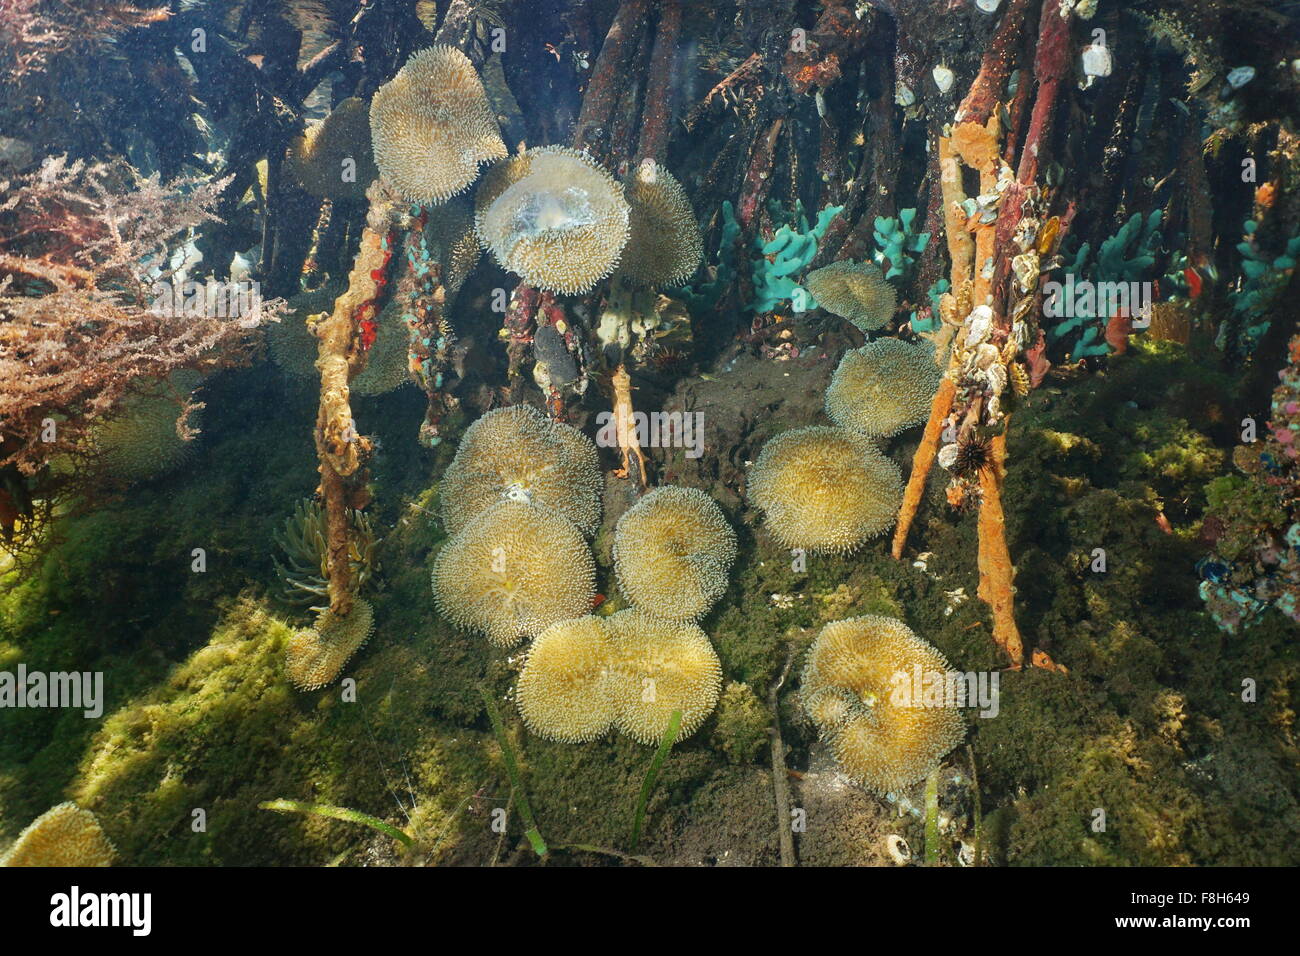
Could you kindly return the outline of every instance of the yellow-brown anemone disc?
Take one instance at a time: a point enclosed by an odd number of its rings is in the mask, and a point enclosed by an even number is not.
[[[879,329],[892,319],[896,306],[897,293],[876,265],[868,262],[856,263],[842,259],[812,272],[805,277],[805,284],[819,306],[849,321],[863,331]]]
[[[356,598],[348,614],[342,618],[331,610],[323,611],[313,627],[298,630],[288,642],[286,650],[286,671],[295,688],[305,691],[315,690],[329,685],[338,677],[347,663],[368,640],[373,630],[373,608],[367,600]]]
[[[371,146],[369,108],[362,99],[351,97],[340,102],[325,118],[291,143],[286,159],[286,172],[310,194],[321,199],[363,199],[367,188],[378,175]]]
[[[375,161],[383,178],[406,200],[426,204],[441,203],[469,187],[477,178],[481,164],[506,157],[507,152],[484,87],[470,60],[458,48],[434,45],[413,55],[393,78],[377,90],[370,107],[370,122]]]
[[[595,445],[574,427],[552,421],[530,405],[514,405],[488,411],[466,430],[452,464],[445,471],[439,489],[442,519],[449,532],[458,533],[470,520],[501,500],[517,500],[544,507],[566,518],[585,534],[592,535],[600,523],[603,482]]]
[[[614,532],[613,557],[620,591],[634,605],[657,616],[675,620],[696,620],[705,614],[727,589],[729,571],[737,552],[735,533],[714,500],[699,489],[665,486],[648,493],[621,517]]]
[[[940,652],[897,619],[870,615],[825,624],[815,641],[804,672],[801,693],[807,712],[827,737],[846,777],[878,794],[897,793],[921,780],[964,738],[966,728],[958,706],[963,701],[943,688],[953,687],[951,666]]]
[[[113,865],[115,849],[102,830],[94,814],[70,802],[57,805],[41,815],[20,833],[16,841],[0,858],[0,866],[11,867],[105,867]]]
[[[643,744],[658,744],[667,732],[673,712],[680,710],[683,715],[676,740],[684,739],[698,729],[715,707],[721,691],[721,667],[715,651],[704,632],[694,624],[660,619],[635,608],[613,614],[606,622],[614,647],[614,665],[618,678],[619,713],[614,724],[617,729]]]
[[[595,593],[595,566],[586,542],[578,528],[554,511],[520,501],[506,500],[495,504],[471,520],[444,544],[435,562],[432,579],[435,602],[441,614],[455,626],[484,634],[492,644],[510,648],[526,637],[535,637],[551,624],[589,614]]]
[[[625,184],[625,192],[630,209],[628,242],[621,260],[620,273],[651,286],[674,286],[685,282],[696,271],[703,259],[702,239],[694,211],[683,187],[667,170],[647,159],[633,170]]]
[[[492,199],[476,220],[480,238],[502,267],[519,275],[530,286],[563,294],[585,293],[615,269],[628,238],[629,209],[621,186],[586,153],[563,147],[550,146],[530,151],[507,164],[486,185],[486,198]],[[497,194],[498,185],[518,176]]]
[[[610,729],[617,713],[618,680],[613,669],[613,647],[602,619],[591,616],[554,623],[543,631],[531,645],[516,688],[517,703],[524,722],[531,732],[551,740],[573,743],[588,741],[601,736]]]
[[[870,437],[890,437],[909,427],[923,423],[928,419],[933,398],[942,377],[942,371],[935,365],[933,347],[927,343],[913,343],[894,338],[882,338],[845,354],[834,374],[825,394],[825,406],[828,415],[836,424]]]
[[[749,476],[747,491],[749,500],[763,511],[767,530],[783,548],[802,548],[812,553],[847,553],[894,525],[903,494],[903,481],[898,467],[880,451],[870,439],[842,428],[812,425],[778,434],[765,445]]]

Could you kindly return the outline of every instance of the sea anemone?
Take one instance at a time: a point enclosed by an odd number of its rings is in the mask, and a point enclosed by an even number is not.
[[[283,587],[281,596],[287,604],[307,607],[315,611],[324,611],[328,598],[328,531],[325,513],[319,502],[304,498],[296,507],[294,514],[285,520],[283,531],[273,536],[285,555],[284,563],[273,557],[273,562]],[[359,589],[367,582],[375,564],[374,556],[378,538],[368,517],[364,512],[348,509],[350,579],[353,588]]]
[[[93,813],[82,809],[72,802],[64,802],[45,812],[23,830],[9,850],[0,856],[0,867],[107,867],[112,865],[115,855],[115,848],[105,835]]]
[[[96,424],[91,433],[91,440],[97,460],[109,475],[123,481],[132,482],[168,472],[182,464],[192,455],[193,441],[181,438],[177,425],[183,409],[178,400],[186,400],[201,383],[202,376],[194,370],[181,369],[173,372],[165,381],[157,381],[141,392],[127,399],[112,417]],[[200,411],[192,408],[186,420],[187,427],[196,431]]]
[[[322,122],[313,126],[290,144],[284,170],[310,194],[319,199],[363,199],[367,188],[379,174],[372,153],[368,105],[360,98],[350,97],[339,103]],[[348,181],[344,177],[349,159],[354,164]]]
[[[614,648],[614,667],[618,680],[619,713],[615,722],[617,729],[643,744],[658,744],[665,735],[674,710],[683,712],[680,727],[676,740],[680,741],[695,731],[714,709],[721,691],[721,666],[707,635],[694,624],[660,619],[636,608],[615,613],[606,620]]]
[[[694,211],[682,186],[667,170],[649,160],[638,166],[625,183],[625,194],[630,207],[629,236],[620,267],[620,273],[651,286],[674,286],[686,282],[699,266],[703,256],[702,239]]]
[[[892,319],[896,306],[896,291],[875,265],[867,262],[857,263],[842,259],[812,272],[805,277],[806,286],[821,307],[847,320],[863,331],[879,329]]]
[[[965,736],[965,725],[954,700],[926,700],[925,687],[913,687],[918,674],[923,684],[937,682],[946,687],[952,670],[943,655],[897,619],[870,615],[825,624],[815,641],[803,675],[801,694],[807,713],[830,742],[843,772],[853,781],[879,794],[896,793],[920,780]]]
[[[882,438],[890,437],[911,426],[925,422],[929,415],[933,398],[943,374],[934,361],[932,347],[926,344],[914,344],[895,338],[882,338],[845,354],[834,374],[825,395],[825,405],[828,416],[838,425],[871,437]]]
[[[315,365],[318,354],[318,340],[306,323],[308,316],[332,311],[334,301],[343,291],[342,285],[330,285],[317,290],[296,295],[289,302],[291,311],[278,322],[264,325],[265,337],[272,359],[288,375],[295,378],[318,379],[319,375]]]
[[[584,293],[613,271],[629,236],[629,208],[620,185],[586,153],[563,147],[550,146],[528,151],[488,175],[476,225],[481,239],[503,268],[516,273],[530,286],[565,294]]]
[[[374,396],[388,393],[411,382],[408,357],[411,335],[402,320],[402,305],[400,299],[393,299],[383,310],[376,320],[376,336],[369,350],[366,367],[349,382],[349,389],[353,394],[361,396]]]
[[[448,532],[457,533],[483,511],[502,500],[522,501],[547,508],[567,519],[585,534],[592,535],[600,522],[603,481],[594,444],[574,427],[552,421],[530,405],[515,405],[489,411],[466,430],[452,464],[446,469],[440,487],[441,515]]]
[[[441,203],[467,188],[477,178],[480,164],[504,158],[507,152],[484,87],[469,58],[451,46],[434,46],[414,54],[390,81],[379,88],[370,105],[370,121],[375,161],[384,179],[406,200],[427,204]]]
[[[614,565],[621,593],[634,605],[657,616],[675,620],[695,620],[704,615],[726,590],[730,567],[737,553],[735,533],[712,498],[699,489],[665,486],[648,493],[621,517],[616,527],[613,548]]]
[[[366,643],[373,630],[373,608],[365,599],[356,598],[350,611],[344,618],[327,609],[321,614],[314,627],[297,630],[288,643],[286,651],[286,672],[296,688],[303,691],[316,690],[333,682],[353,655]]]
[[[432,577],[435,600],[441,614],[456,626],[481,632],[496,646],[511,647],[525,637],[534,637],[553,623],[585,615],[591,610],[595,589],[595,569],[589,548],[579,530],[556,512],[520,501],[506,500],[489,507],[445,543],[435,562]]]
[[[784,548],[803,548],[814,553],[846,553],[892,526],[902,500],[903,484],[898,467],[882,454],[871,440],[842,428],[810,426],[781,433],[767,443],[753,468],[748,484],[748,499],[764,511],[769,531]]]
[[[618,711],[618,680],[612,668],[613,648],[602,619],[592,616],[554,623],[544,630],[531,645],[517,685],[516,695],[521,716],[531,732],[548,739],[571,743],[588,741],[601,736],[611,728]]]

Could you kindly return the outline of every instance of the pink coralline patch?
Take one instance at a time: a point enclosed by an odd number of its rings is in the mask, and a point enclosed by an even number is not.
[[[1025,351],[1024,354],[1029,370],[1031,388],[1038,388],[1052,367],[1052,363],[1046,357],[1047,346],[1045,334],[1040,328],[1035,345]]]
[[[1128,343],[1128,338],[1134,328],[1131,317],[1121,312],[1110,319],[1107,324],[1105,334],[1105,340],[1117,356],[1123,354],[1127,351]]]

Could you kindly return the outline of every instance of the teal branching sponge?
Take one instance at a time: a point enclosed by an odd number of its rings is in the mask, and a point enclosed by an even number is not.
[[[721,208],[722,222],[721,233],[715,266],[708,270],[713,276],[710,280],[697,286],[687,286],[669,291],[673,296],[683,299],[692,315],[701,316],[711,312],[715,309],[736,277],[736,241],[739,237],[740,229],[731,201],[724,201]]]
[[[1162,240],[1160,229],[1163,213],[1158,209],[1145,217],[1139,213],[1134,214],[1115,234],[1102,242],[1096,257],[1092,262],[1090,243],[1083,243],[1073,261],[1062,269],[1063,273],[1074,277],[1075,282],[1086,280],[1096,286],[1101,283],[1130,283],[1146,281],[1151,278]],[[1058,344],[1077,334],[1077,341],[1068,350],[1073,360],[1107,354],[1112,350],[1104,337],[1106,323],[1112,317],[1096,314],[1097,295],[1085,300],[1075,297],[1069,304],[1072,308],[1056,322],[1048,326],[1046,333],[1049,344]],[[1067,283],[1066,289],[1074,288],[1074,283]]]
[[[1251,353],[1269,325],[1265,315],[1285,278],[1295,266],[1300,255],[1300,233],[1288,240],[1283,255],[1271,257],[1261,251],[1256,240],[1258,224],[1251,219],[1244,223],[1245,237],[1236,247],[1242,256],[1241,268],[1243,280],[1239,289],[1229,295],[1234,322],[1237,332],[1237,349],[1243,356]],[[1221,334],[1225,334],[1228,323],[1221,325]]]
[[[801,204],[797,200],[794,209],[785,224],[780,225],[770,239],[755,237],[754,247],[761,254],[751,262],[751,274],[755,298],[747,307],[751,311],[760,313],[774,310],[783,301],[790,300],[796,312],[808,311],[819,307],[811,293],[796,281],[795,276],[803,272],[816,256],[819,243],[833,219],[843,210],[844,206],[827,206],[818,214],[815,225],[810,226]],[[778,210],[769,206],[776,222]]]
[[[901,210],[898,217],[877,217],[874,221],[874,238],[878,248],[872,259],[884,272],[887,279],[901,278],[905,281],[910,275],[918,255],[927,247],[931,233],[914,231],[917,209]]]

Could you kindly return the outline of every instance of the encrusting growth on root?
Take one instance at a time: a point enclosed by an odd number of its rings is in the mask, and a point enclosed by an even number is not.
[[[344,618],[352,608],[354,592],[349,559],[349,509],[359,509],[366,504],[364,482],[358,480],[372,448],[371,441],[357,433],[350,405],[349,381],[365,367],[367,357],[365,329],[375,321],[378,299],[387,280],[387,269],[392,256],[392,223],[396,206],[378,181],[368,191],[370,206],[359,250],[348,279],[348,288],[336,299],[332,312],[317,317],[312,328],[318,339],[317,367],[322,381],[315,436],[321,478],[320,492],[324,500],[328,533],[330,610]]]

